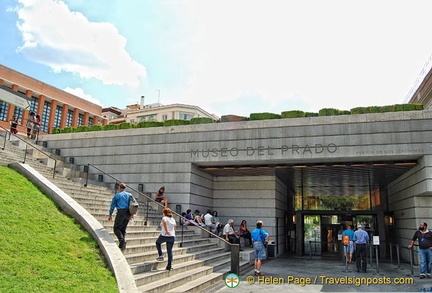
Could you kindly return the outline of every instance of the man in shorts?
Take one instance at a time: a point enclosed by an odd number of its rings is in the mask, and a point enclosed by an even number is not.
[[[255,270],[255,275],[260,276],[265,275],[259,270],[261,269],[262,261],[266,259],[267,258],[266,251],[266,245],[269,241],[270,236],[267,232],[262,229],[263,223],[262,221],[257,221],[256,225],[256,229],[253,230],[251,236],[254,248],[255,260],[254,264]]]

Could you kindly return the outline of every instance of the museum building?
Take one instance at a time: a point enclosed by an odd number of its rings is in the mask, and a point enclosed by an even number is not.
[[[42,134],[51,133],[52,128],[76,127],[82,125],[89,126],[99,124],[104,125],[108,122],[102,115],[102,107],[98,105],[47,84],[0,64],[0,126],[7,129],[10,129],[10,122],[15,115],[19,120],[18,130],[20,134],[26,133],[26,124],[31,111],[41,116],[41,125],[40,130]]]

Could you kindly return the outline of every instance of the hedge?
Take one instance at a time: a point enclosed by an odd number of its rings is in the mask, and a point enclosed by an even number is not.
[[[250,116],[250,120],[259,120],[276,119],[281,119],[281,115],[279,114],[277,114],[265,112],[263,113],[251,113]]]
[[[74,131],[75,132],[87,132],[89,128],[90,127],[83,125],[79,125],[81,126],[76,127]]]
[[[117,130],[119,129],[119,125],[113,124],[108,124],[104,126],[103,130]]]
[[[320,115],[318,113],[312,112],[305,112],[305,117],[317,117]]]
[[[172,119],[164,121],[163,125],[166,126],[170,126],[185,125],[189,125],[190,123],[190,121],[189,120],[175,119]]]
[[[159,127],[164,125],[164,123],[163,122],[155,121],[141,121],[134,127],[139,128],[155,127]]]
[[[62,129],[55,127],[56,128],[52,128],[51,133],[51,134],[55,134],[62,133]]]
[[[134,125],[132,123],[126,122],[124,122],[119,125],[119,129],[129,129],[134,128]]]
[[[195,117],[190,120],[190,124],[201,124],[212,123],[215,121],[211,118],[207,117]]]
[[[281,118],[292,118],[305,117],[305,112],[298,110],[293,110],[289,111],[285,111],[281,113]]]
[[[351,109],[351,113],[354,114],[381,113],[388,112],[404,111],[423,110],[423,105],[421,104],[395,104],[397,105],[376,106],[363,107],[359,107]]]
[[[88,131],[101,131],[103,130],[103,126],[101,125],[93,125],[89,127]]]
[[[74,132],[75,128],[71,127],[66,127],[64,128],[63,128],[61,133],[70,133]]]

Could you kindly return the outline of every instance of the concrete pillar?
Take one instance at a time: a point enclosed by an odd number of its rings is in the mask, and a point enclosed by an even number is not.
[[[56,109],[58,104],[58,101],[56,100],[52,100],[51,103],[51,108],[49,117],[48,126],[48,133],[52,133],[52,129],[54,126],[54,122],[56,113]]]
[[[87,112],[84,113],[83,121],[83,125],[88,126],[89,117],[89,113]]]
[[[77,125],[78,123],[79,109],[75,108],[74,110],[72,123],[72,127],[76,127],[79,125]]]

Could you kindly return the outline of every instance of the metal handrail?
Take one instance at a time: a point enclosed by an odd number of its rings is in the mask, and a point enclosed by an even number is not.
[[[239,275],[240,271],[239,266],[239,256],[240,248],[239,244],[233,244],[228,241],[209,231],[198,225],[193,226],[197,227],[211,236],[218,239],[226,244],[230,245],[231,255],[231,272]],[[146,199],[146,209],[147,217],[146,215],[145,225],[147,226],[148,213],[149,207],[149,202],[151,201],[163,208],[165,206],[158,202],[154,201],[151,197],[144,193],[139,191],[134,188],[129,186],[126,183],[126,187],[145,197]],[[102,170],[93,164],[89,163],[87,165],[87,169],[86,182],[84,185],[86,188],[88,185],[90,166],[96,169],[103,174],[106,175],[112,179],[118,184],[124,182],[116,178]],[[180,219],[187,220],[187,219],[176,212],[171,210],[173,214],[179,217],[179,223],[182,227],[182,239],[180,243],[180,247],[183,247],[183,226],[181,223]]]
[[[53,176],[54,179],[57,165],[57,160],[51,156],[53,155],[51,154],[49,154],[41,150],[31,143],[23,139],[19,136],[10,132],[11,131],[1,126],[0,127],[0,128],[4,130],[6,133],[5,138],[4,136],[4,141],[3,145],[2,150],[5,150],[6,146],[6,143],[8,135],[9,135],[9,141],[11,136],[11,135],[25,143],[26,147],[24,151],[23,165],[24,164],[25,164],[27,152],[29,146],[35,149],[54,161]]]

